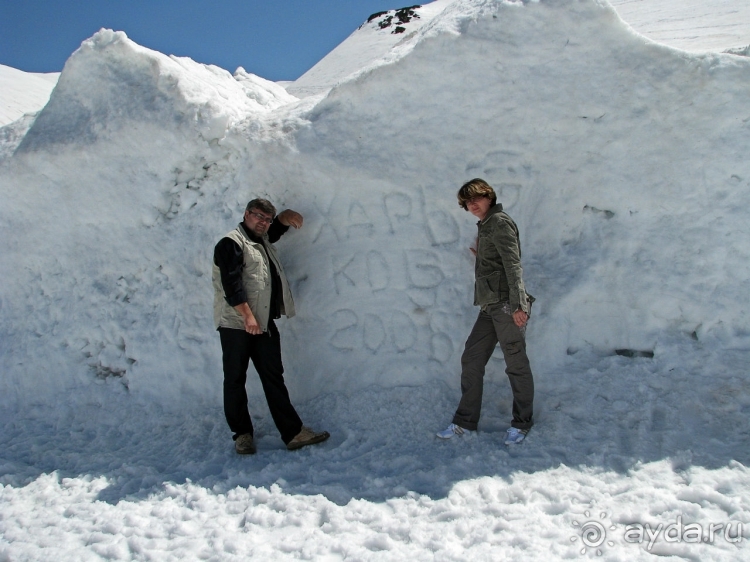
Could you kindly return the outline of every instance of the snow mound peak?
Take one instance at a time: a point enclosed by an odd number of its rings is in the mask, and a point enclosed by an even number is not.
[[[299,99],[288,93],[285,88],[271,81],[262,78],[254,74],[247,72],[243,67],[239,67],[235,72],[234,77],[243,89],[247,97],[251,100],[257,103],[260,107],[271,110],[287,104],[296,102]]]
[[[135,122],[154,125],[161,128],[192,127],[206,141],[223,138],[231,124],[251,114],[263,112],[296,100],[278,86],[239,69],[235,77],[219,67],[197,63],[189,58],[170,56],[145,48],[131,41],[124,32],[102,29],[83,43],[67,62],[48,104],[42,111],[19,147],[21,152],[77,143],[90,144],[103,137],[111,137],[126,124]]]

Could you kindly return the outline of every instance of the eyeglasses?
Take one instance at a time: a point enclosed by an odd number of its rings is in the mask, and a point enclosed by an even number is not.
[[[269,224],[273,223],[274,219],[273,217],[268,217],[264,215],[252,211],[248,211],[249,214],[255,217],[258,222],[264,222]]]

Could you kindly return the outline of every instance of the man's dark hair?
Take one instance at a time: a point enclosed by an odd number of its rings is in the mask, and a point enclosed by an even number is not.
[[[467,202],[471,199],[482,196],[487,197],[492,201],[490,207],[494,207],[497,201],[497,197],[492,187],[484,180],[479,178],[475,178],[464,184],[457,193],[458,203],[464,210],[467,210]]]
[[[276,216],[276,210],[273,204],[269,201],[261,198],[257,198],[252,200],[248,203],[246,207],[246,211],[251,211],[256,209],[274,217]]]

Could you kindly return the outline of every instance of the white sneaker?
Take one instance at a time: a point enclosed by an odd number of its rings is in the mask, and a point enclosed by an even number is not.
[[[528,430],[522,430],[512,427],[507,430],[505,440],[505,445],[520,444],[524,440]]]
[[[445,439],[449,439],[455,436],[461,436],[468,432],[470,433],[470,430],[466,430],[455,424],[451,423],[447,428],[441,431],[436,434],[438,438]]]

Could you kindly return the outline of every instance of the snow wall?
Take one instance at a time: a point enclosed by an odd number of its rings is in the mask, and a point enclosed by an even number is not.
[[[288,385],[295,401],[377,385],[420,385],[439,380],[457,388],[460,352],[477,312],[472,303],[474,219],[456,205],[455,190],[472,177],[486,178],[521,229],[526,287],[537,298],[527,338],[538,384],[564,384],[564,359],[584,349],[607,354],[623,349],[658,354],[663,346],[688,345],[693,351],[748,348],[750,162],[748,158],[750,59],[731,55],[691,55],[650,42],[629,29],[606,2],[590,0],[519,1],[459,0],[394,48],[385,59],[335,87],[328,95],[296,100],[278,86],[242,71],[236,74],[141,48],[121,34],[102,30],[71,56],[48,103],[1,164],[0,349],[0,404],[20,408],[57,400],[89,402],[113,392],[179,409],[221,403],[220,345],[211,318],[211,263],[214,243],[240,221],[245,202],[258,195],[303,213],[306,225],[278,242],[297,302],[298,317],[280,320]],[[250,392],[260,393],[260,385],[250,376]],[[502,371],[502,360],[493,359],[493,371]]]

